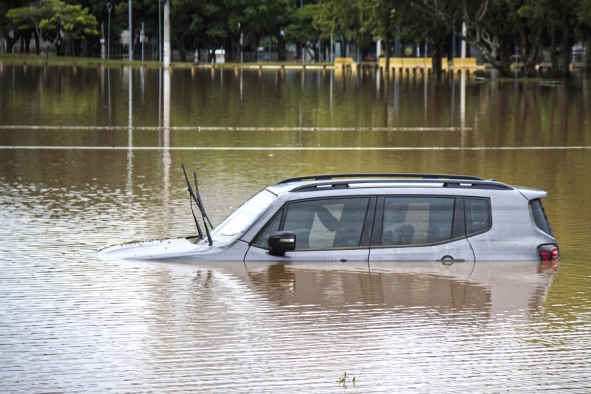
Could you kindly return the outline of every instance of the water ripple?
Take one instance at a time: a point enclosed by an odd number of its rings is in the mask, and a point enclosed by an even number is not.
[[[356,380],[346,390],[364,393],[419,392],[549,392],[563,389],[584,394],[591,384],[588,360],[591,355],[591,316],[590,277],[585,258],[574,247],[558,267],[544,267],[536,263],[466,264],[444,270],[430,263],[365,269],[340,264],[336,266],[215,263],[201,264],[97,260],[93,251],[109,242],[156,237],[191,225],[191,219],[174,212],[188,212],[182,182],[173,184],[168,205],[173,213],[164,225],[158,181],[148,178],[130,188],[125,183],[80,183],[74,188],[55,182],[0,181],[0,331],[0,391],[8,393],[200,392],[265,393],[343,393],[336,380],[345,373]],[[224,199],[211,198],[213,215],[219,220],[228,206],[242,200],[251,190],[240,190]],[[204,196],[216,195],[215,182],[204,178]],[[252,181],[245,171],[241,183],[249,186]]]

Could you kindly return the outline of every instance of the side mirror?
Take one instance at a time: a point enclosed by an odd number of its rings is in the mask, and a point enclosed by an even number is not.
[[[291,231],[280,231],[274,233],[270,236],[268,240],[268,244],[271,249],[269,253],[274,256],[284,256],[285,252],[295,250],[296,242],[296,234]]]

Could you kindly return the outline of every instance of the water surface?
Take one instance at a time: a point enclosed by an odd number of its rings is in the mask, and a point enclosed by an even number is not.
[[[581,74],[564,84],[487,81],[459,74],[439,82],[412,75],[394,78],[367,72],[346,76],[332,71],[178,70],[165,74],[157,70],[6,66],[0,72],[0,346],[0,389],[4,392],[303,392],[331,393],[345,390],[335,381],[345,373],[357,380],[345,389],[354,392],[477,392],[588,391],[591,386],[591,295],[587,252],[590,227],[591,112],[589,79]],[[432,263],[367,265],[347,264],[191,264],[137,261],[100,261],[94,251],[107,244],[129,240],[187,235],[195,232],[180,163],[199,173],[202,196],[214,225],[264,186],[295,175],[340,172],[433,172],[470,174],[549,191],[544,203],[563,253],[559,266],[534,263],[455,264],[450,267]]]

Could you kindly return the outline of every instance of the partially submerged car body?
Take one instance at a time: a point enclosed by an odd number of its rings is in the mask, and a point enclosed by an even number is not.
[[[448,265],[456,262],[558,259],[558,247],[540,200],[548,194],[542,190],[518,187],[470,176],[431,174],[338,174],[334,175],[316,175],[286,179],[266,188],[248,201],[210,232],[205,224],[207,236],[130,243],[105,248],[99,251],[100,257],[114,259],[172,259],[188,261],[295,262],[315,261],[338,262],[437,261]],[[203,213],[201,200],[196,198],[197,205]]]

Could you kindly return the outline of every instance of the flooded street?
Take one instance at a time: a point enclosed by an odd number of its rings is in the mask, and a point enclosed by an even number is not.
[[[243,392],[247,393],[538,392],[562,390],[585,393],[591,389],[591,273],[587,251],[591,244],[591,78],[579,73],[563,84],[490,80],[491,75],[455,75],[438,82],[415,75],[388,77],[371,72],[344,74],[330,70],[242,70],[176,69],[170,74],[151,69],[4,66],[0,71],[0,371],[1,393]],[[180,163],[199,175],[201,196],[215,225],[247,199],[277,180],[305,174],[368,172],[425,172],[473,175],[549,191],[544,205],[561,248],[561,264],[519,263],[462,263],[445,266],[439,263],[361,264],[293,264],[184,263],[98,260],[95,251],[105,245],[133,240],[182,236],[196,233]],[[337,381],[347,373],[346,388]]]

